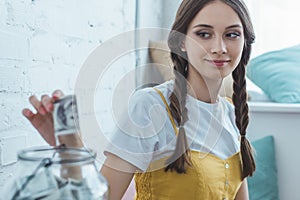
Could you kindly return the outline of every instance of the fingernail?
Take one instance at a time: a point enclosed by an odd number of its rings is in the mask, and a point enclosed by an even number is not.
[[[54,95],[53,94],[53,99],[56,100],[58,99],[58,96]]]
[[[26,116],[30,117],[34,115],[33,114],[31,111],[27,110],[24,112]]]
[[[54,96],[58,97],[59,95],[60,97],[60,91],[55,91],[53,95]]]

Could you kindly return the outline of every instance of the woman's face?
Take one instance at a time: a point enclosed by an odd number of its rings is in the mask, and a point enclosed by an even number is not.
[[[182,46],[182,50],[187,52],[189,63],[189,67],[193,67],[203,78],[216,79],[224,78],[234,70],[240,61],[244,44],[244,38],[243,27],[239,17],[235,11],[232,8],[220,1],[216,1],[207,5],[201,10],[198,13],[189,25],[186,38]],[[190,70],[191,74],[194,70]]]

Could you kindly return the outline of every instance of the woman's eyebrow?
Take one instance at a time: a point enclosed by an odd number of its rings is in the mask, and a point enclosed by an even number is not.
[[[193,27],[193,28],[202,27],[209,28],[213,28],[213,26],[206,24],[198,24],[194,26]]]
[[[210,25],[206,24],[198,24],[194,26],[193,27],[193,28],[202,27],[209,28],[213,29],[214,27]],[[241,28],[243,27],[239,24],[233,24],[235,25],[231,25],[227,27],[226,28],[226,29],[237,28]]]
[[[243,27],[239,24],[236,24],[226,27],[226,29],[237,28],[241,28]]]

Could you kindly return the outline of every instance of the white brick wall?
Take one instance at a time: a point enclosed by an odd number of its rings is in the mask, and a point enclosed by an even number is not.
[[[99,0],[90,0],[86,1],[76,0],[0,0],[0,192],[3,187],[4,183],[11,179],[16,168],[16,157],[17,151],[26,147],[46,144],[21,114],[21,110],[25,107],[31,108],[28,101],[28,97],[33,94],[40,95],[46,93],[50,94],[55,89],[60,88],[67,94],[73,92],[76,79],[81,66],[90,53],[100,44],[121,33],[135,28],[135,0],[113,0],[109,1]],[[163,0],[144,1],[139,0],[140,8],[140,16],[139,27],[159,27],[163,25],[161,12]],[[124,64],[120,64],[123,69],[119,68],[107,75],[116,78],[134,68],[135,58],[131,53],[125,60]],[[110,127],[110,117],[104,116],[99,120],[105,124],[106,132]],[[105,82],[104,92],[110,93],[115,83]],[[102,113],[109,112],[100,106]],[[142,58],[144,63],[147,58]],[[109,98],[105,103],[109,103]]]
[[[29,106],[28,97],[33,94],[40,95],[44,93],[50,94],[53,90],[59,88],[68,93],[72,93],[78,72],[80,67],[91,51],[101,43],[122,32],[134,29],[135,21],[135,0],[113,0],[109,1],[99,0],[91,0],[85,1],[73,0],[0,0],[0,151],[0,190],[5,182],[10,179],[15,168],[17,150],[30,146],[46,144],[21,114],[22,109]],[[134,67],[134,58],[130,57],[123,67]],[[119,70],[115,73],[121,73],[125,70]]]

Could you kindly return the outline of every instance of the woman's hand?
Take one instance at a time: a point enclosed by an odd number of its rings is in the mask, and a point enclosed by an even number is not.
[[[52,146],[56,145],[54,133],[54,129],[53,118],[52,112],[54,107],[53,103],[58,99],[62,98],[64,95],[62,91],[58,90],[57,90],[53,92],[52,97],[51,97],[47,95],[42,95],[40,102],[35,95],[34,97],[34,95],[29,98],[30,103],[32,104],[36,111],[36,113],[32,112],[30,109],[26,108],[22,111],[23,114],[37,130],[40,134],[45,140],[46,142]]]

